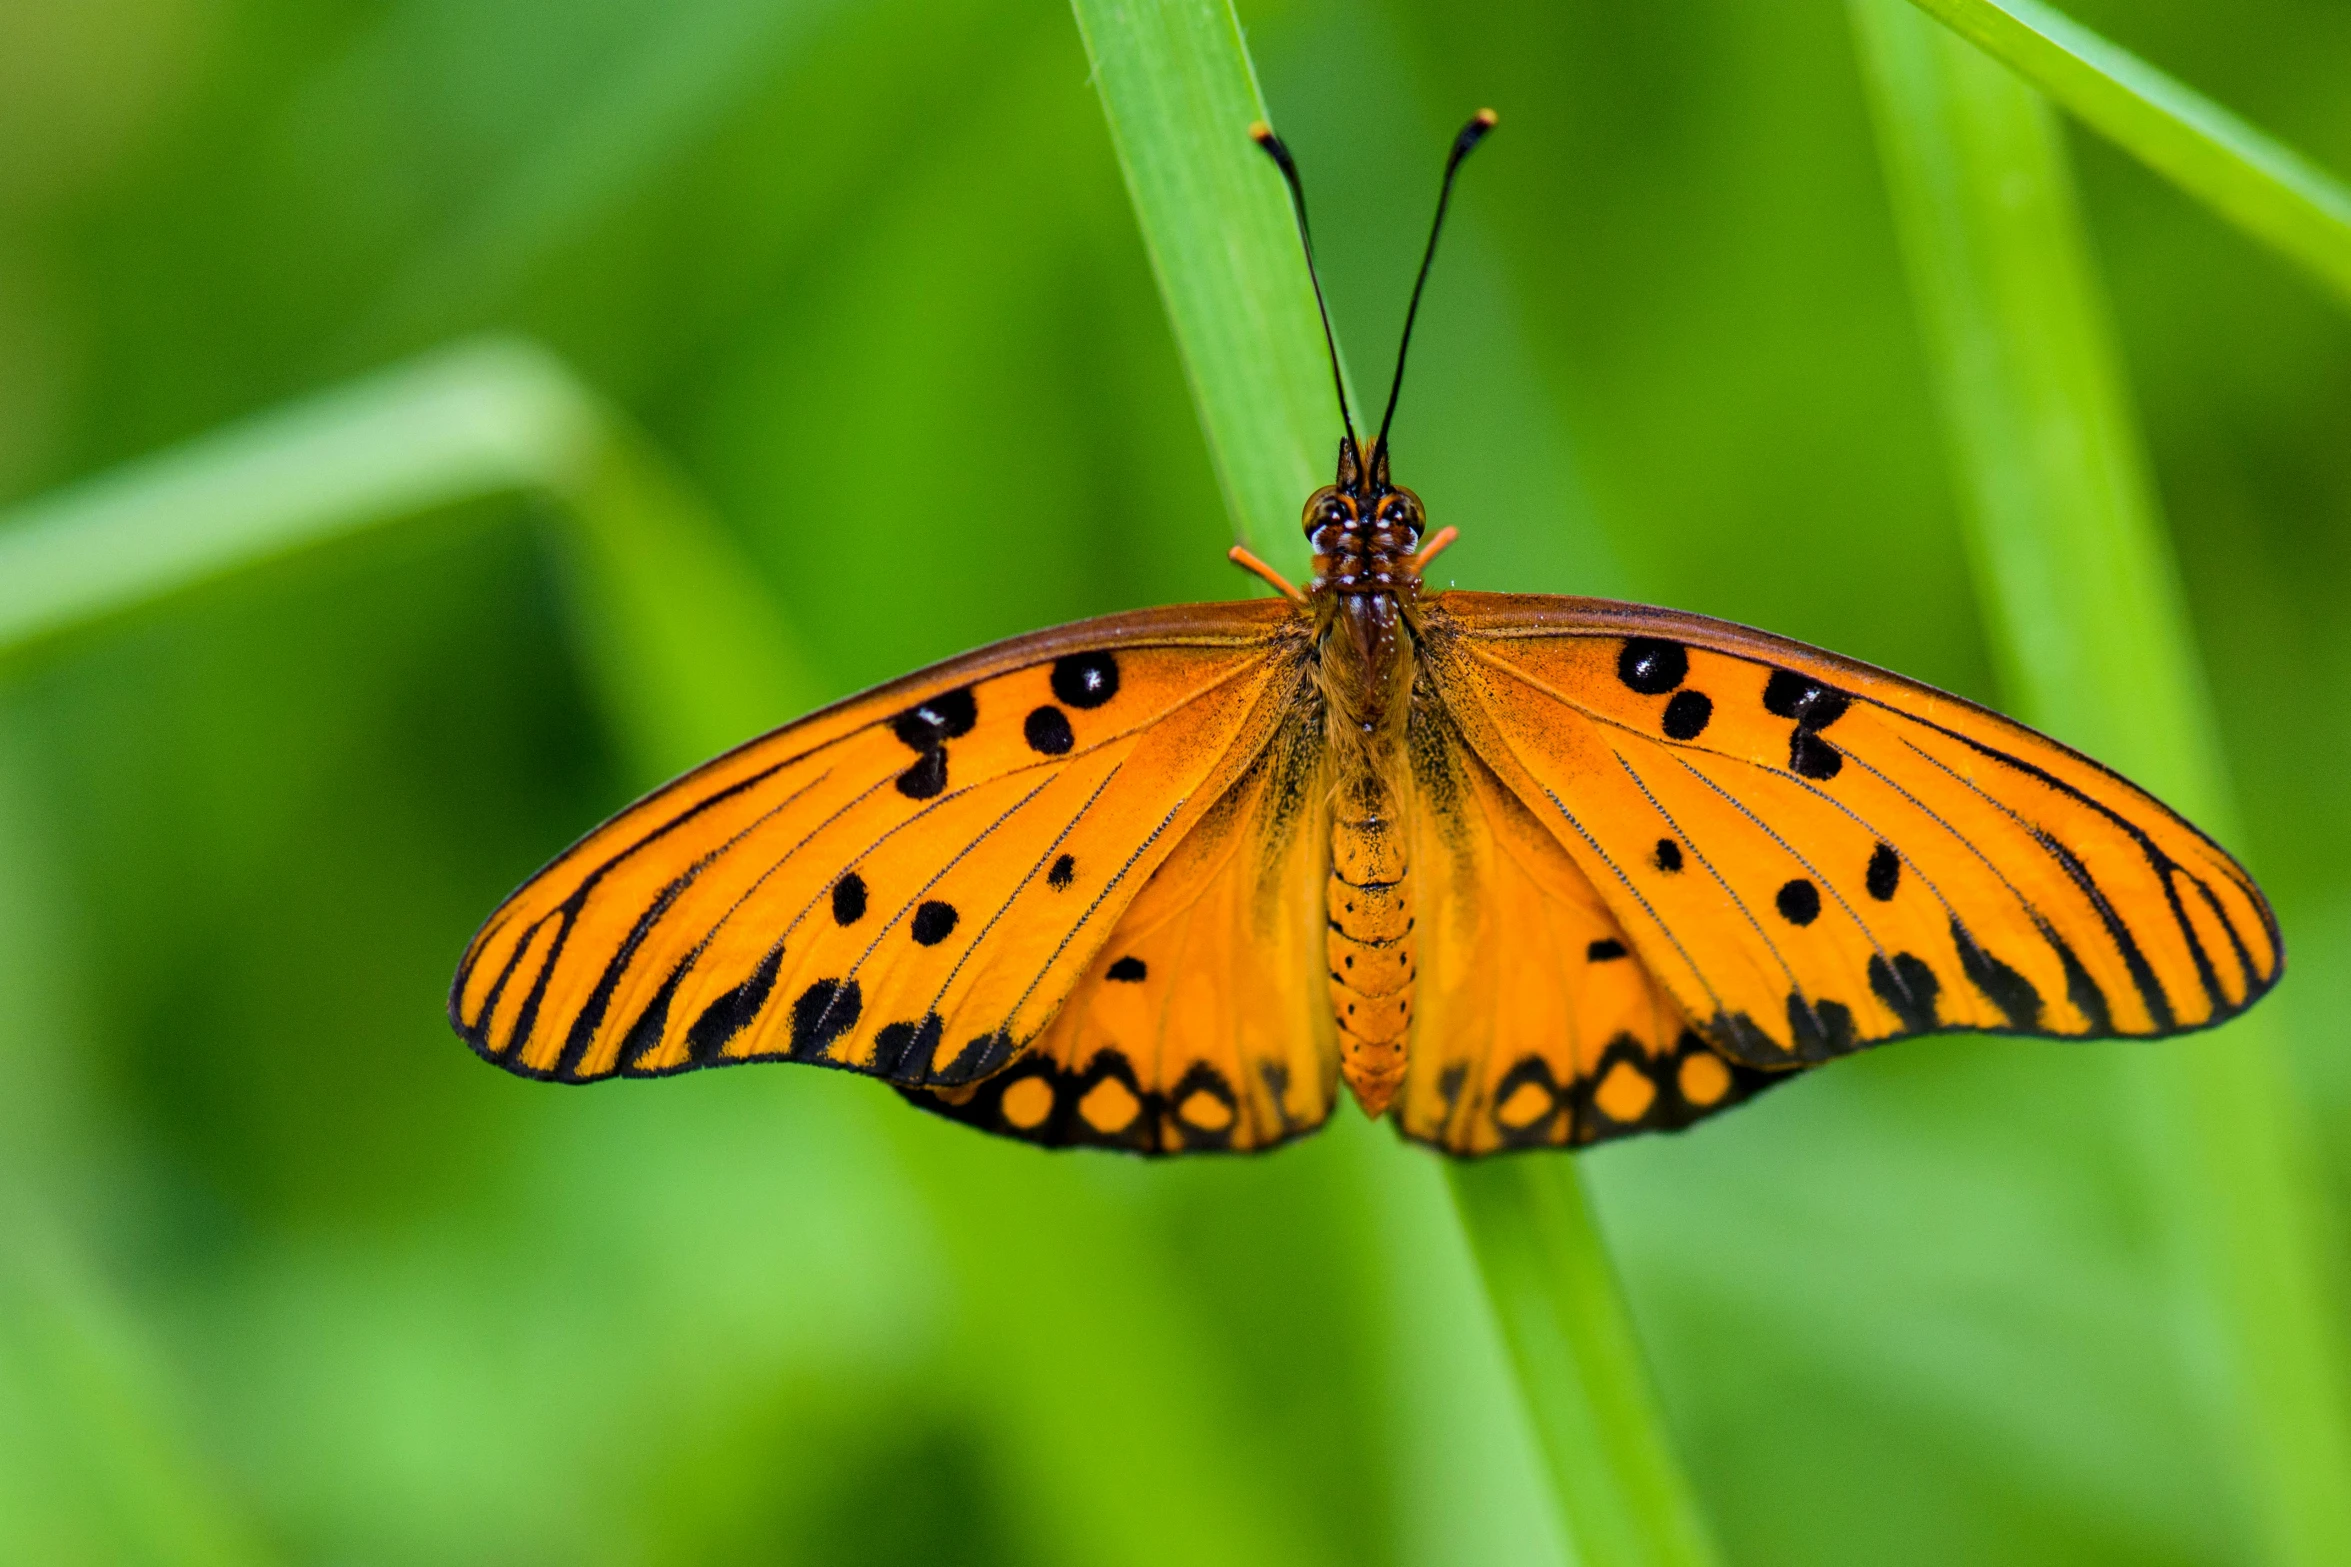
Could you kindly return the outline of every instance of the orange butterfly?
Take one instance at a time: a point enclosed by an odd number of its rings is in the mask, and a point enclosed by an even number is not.
[[[2088,1037],[2169,1035],[2231,1018],[2276,982],[2283,956],[2271,909],[2232,857],[2144,792],[2091,760],[1981,707],[1821,650],[1696,615],[1586,598],[1423,591],[1421,571],[1453,531],[1426,540],[1419,498],[1390,482],[1386,416],[1365,457],[1341,394],[1339,471],[1305,506],[1316,576],[1302,592],[1236,549],[1284,598],[1123,613],[1002,642],[862,694],[748,743],[629,806],[510,896],[469,945],[449,998],[453,1026],[484,1058],[520,1075],[571,1082],[771,1059],[879,1076],[923,1108],[1008,1137],[1153,1153],[1266,1149],[1319,1127],[1344,1081],[1365,1111],[1457,1156],[1685,1127],[1811,1065],[1890,1039],[1946,1029]],[[1440,192],[1438,226],[1461,160],[1495,121],[1483,113],[1456,138]],[[1261,125],[1252,132],[1282,168],[1305,240],[1305,200],[1287,150]],[[1404,339],[1436,246],[1433,225]]]

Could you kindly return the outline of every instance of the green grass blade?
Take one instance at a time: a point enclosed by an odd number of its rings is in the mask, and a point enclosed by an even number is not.
[[[2210,706],[2054,119],[2044,100],[2003,68],[1893,0],[1852,0],[1899,227],[1944,405],[1970,542],[2003,683],[2018,714],[2130,773],[2225,837],[2234,817]],[[2190,1313],[2221,1354],[2216,1411],[2271,1559],[2299,1562],[2351,1560],[2351,1458],[2334,1303],[2315,1237],[2325,1232],[2323,1203],[2284,1083],[2275,1012],[2260,1009],[2218,1034],[2118,1058],[2118,1070],[2143,1087],[2155,1149],[2155,1176]]]
[[[1076,0],[1075,9],[1216,461],[1244,538],[1294,572],[1306,558],[1296,518],[1306,493],[1327,479],[1337,425],[1311,293],[1277,176],[1245,134],[1263,111],[1237,24],[1225,0],[1146,5],[1120,0]],[[1570,1156],[1455,1172],[1454,1193],[1547,1456],[1556,1502],[1581,1560],[1589,1564],[1701,1562],[1710,1559],[1696,1506],[1675,1461],[1632,1329]]]
[[[1624,1299],[1574,1166],[1567,1156],[1522,1156],[1459,1166],[1451,1170],[1453,1195],[1504,1334],[1580,1562],[1590,1563],[1699,1564],[1715,1559],[1704,1521],[1674,1455]]]
[[[1310,286],[1279,177],[1245,132],[1266,114],[1235,16],[1225,0],[1078,0],[1075,9],[1116,146],[1238,537],[1292,579],[1304,579],[1310,556],[1298,521],[1307,494],[1330,479],[1339,424]]]
[[[809,693],[753,578],[712,523],[627,426],[556,359],[522,342],[491,341],[447,350],[322,393],[0,514],[0,660],[78,628],[275,559],[451,504],[503,494],[540,494],[557,501],[585,612],[577,617],[591,669],[615,709],[616,728],[647,781],[786,716]]]
[[[2006,65],[2093,128],[2247,232],[2311,271],[2345,303],[2351,305],[2351,188],[2217,104],[2038,0],[1912,0],[1917,6]]]

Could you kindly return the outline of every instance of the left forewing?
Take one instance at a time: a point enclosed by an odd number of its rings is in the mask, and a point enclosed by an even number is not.
[[[1304,638],[1287,606],[1250,603],[1143,612],[1035,634],[957,659],[803,719],[705,765],[627,809],[554,861],[508,900],[468,947],[449,1000],[454,1026],[488,1060],[524,1075],[573,1081],[778,1058],[844,1068],[906,1084],[971,1082],[999,1069],[1046,1025],[1158,864],[1254,758],[1296,702]]]
[[[1596,600],[1449,593],[1428,601],[1427,655],[1446,704],[1473,749],[1588,875],[1649,969],[1723,1051],[1757,1068],[1821,1060],[1877,1041],[1944,1028],[2084,1037],[2163,1034],[2207,1026],[2239,1013],[2274,983],[2283,961],[2272,914],[2252,880],[2227,853],[2135,785],[2064,746],[1985,709],[1860,663],[1719,621]]]

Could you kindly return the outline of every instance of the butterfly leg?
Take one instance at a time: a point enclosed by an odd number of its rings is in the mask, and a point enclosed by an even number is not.
[[[1434,559],[1458,539],[1458,530],[1450,525],[1436,532],[1412,558],[1410,565],[1414,575],[1422,574]]]
[[[1228,551],[1228,559],[1234,564],[1264,580],[1292,601],[1302,604],[1308,602],[1305,593],[1285,579],[1280,573],[1242,546],[1236,545]]]

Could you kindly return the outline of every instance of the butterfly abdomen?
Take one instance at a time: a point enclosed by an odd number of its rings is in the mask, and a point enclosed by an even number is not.
[[[1339,1037],[1341,1072],[1367,1114],[1381,1115],[1404,1078],[1416,973],[1412,882],[1393,794],[1374,777],[1341,789],[1332,828],[1332,856],[1327,888],[1329,994]]]

